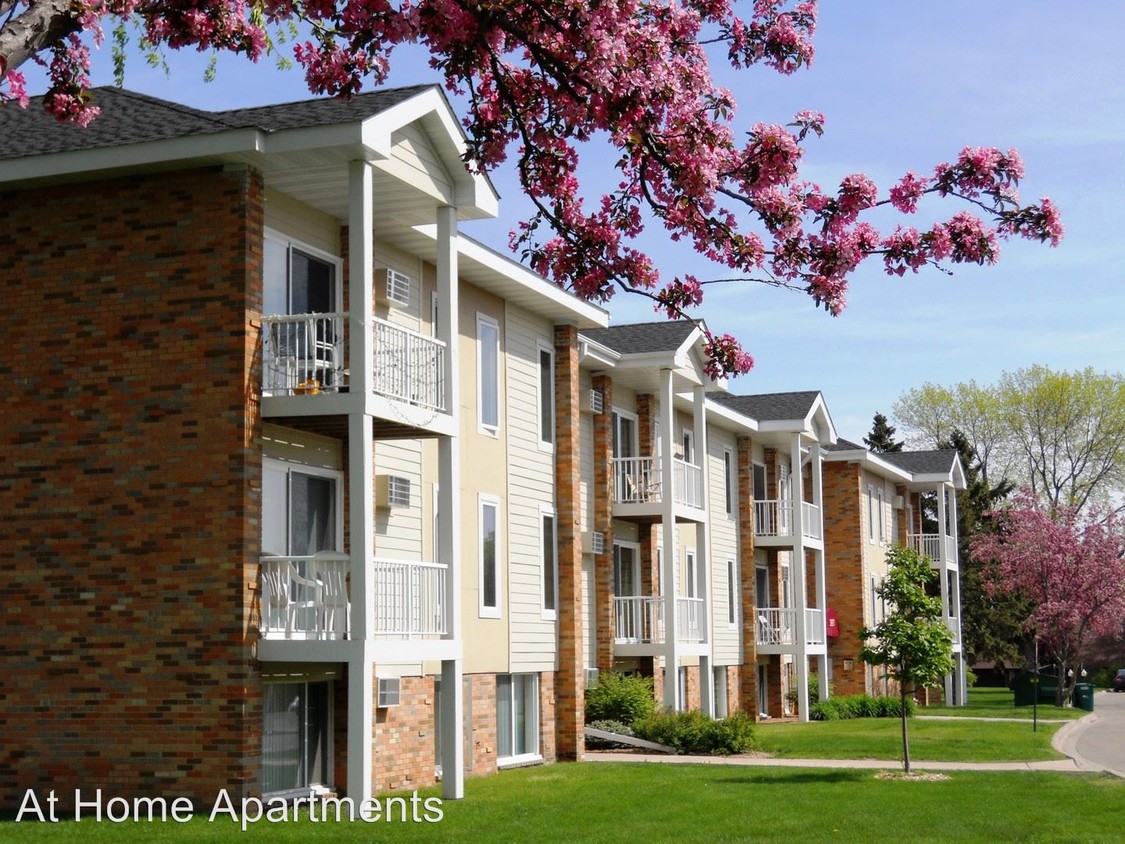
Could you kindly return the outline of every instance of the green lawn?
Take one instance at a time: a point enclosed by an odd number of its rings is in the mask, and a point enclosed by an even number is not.
[[[1051,736],[1060,728],[1060,724],[1040,724],[1034,733],[1031,723],[942,720],[922,720],[912,718],[908,726],[912,761],[1031,761],[1064,758],[1050,746]],[[839,721],[799,723],[769,723],[758,725],[755,735],[757,749],[788,758],[861,759],[880,759],[892,761],[901,759],[901,722],[897,719],[864,718]]]
[[[594,842],[879,841],[1120,841],[1120,811],[1125,802],[1125,782],[1108,776],[1035,773],[951,773],[945,781],[876,780],[874,772],[680,765],[599,764],[563,764],[511,771],[467,781],[467,801],[443,804],[444,818],[440,823],[259,823],[244,833],[228,820],[211,825],[203,817],[186,824],[0,824],[0,840],[7,842],[132,841],[159,842],[242,841],[301,842],[309,840],[355,841],[504,842],[555,841]]]
[[[973,688],[969,690],[967,706],[959,707],[942,705],[918,708],[918,714],[940,716],[995,717],[1024,719],[1029,721],[1033,719],[1033,706],[1015,707],[1013,692],[1003,688]],[[1051,704],[1041,704],[1037,707],[1039,719],[1049,719],[1076,720],[1088,714],[1085,710],[1074,708],[1059,708]],[[1097,694],[1095,694],[1095,710],[1097,703]]]

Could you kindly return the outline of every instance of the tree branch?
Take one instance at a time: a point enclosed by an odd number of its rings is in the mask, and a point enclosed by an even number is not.
[[[33,56],[60,43],[64,37],[79,30],[78,22],[71,13],[69,0],[39,0],[9,20],[0,29],[0,69],[7,71],[15,70]]]

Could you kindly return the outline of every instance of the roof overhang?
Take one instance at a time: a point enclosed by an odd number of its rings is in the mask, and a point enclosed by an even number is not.
[[[758,425],[760,433],[798,433],[814,442],[824,445],[836,444],[838,436],[822,394],[818,393],[803,418],[759,421]]]
[[[864,448],[827,451],[822,452],[825,462],[854,462],[860,464],[865,470],[896,480],[908,483],[915,479],[912,473],[891,464]]]

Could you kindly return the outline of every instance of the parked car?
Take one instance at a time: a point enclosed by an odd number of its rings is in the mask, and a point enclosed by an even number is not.
[[[1113,688],[1114,692],[1120,692],[1125,691],[1125,668],[1123,668],[1118,670],[1113,682]]]

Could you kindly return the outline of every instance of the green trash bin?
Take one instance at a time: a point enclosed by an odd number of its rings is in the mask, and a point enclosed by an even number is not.
[[[1089,712],[1094,711],[1094,685],[1091,683],[1084,683],[1080,682],[1075,684],[1072,700],[1074,706]]]

